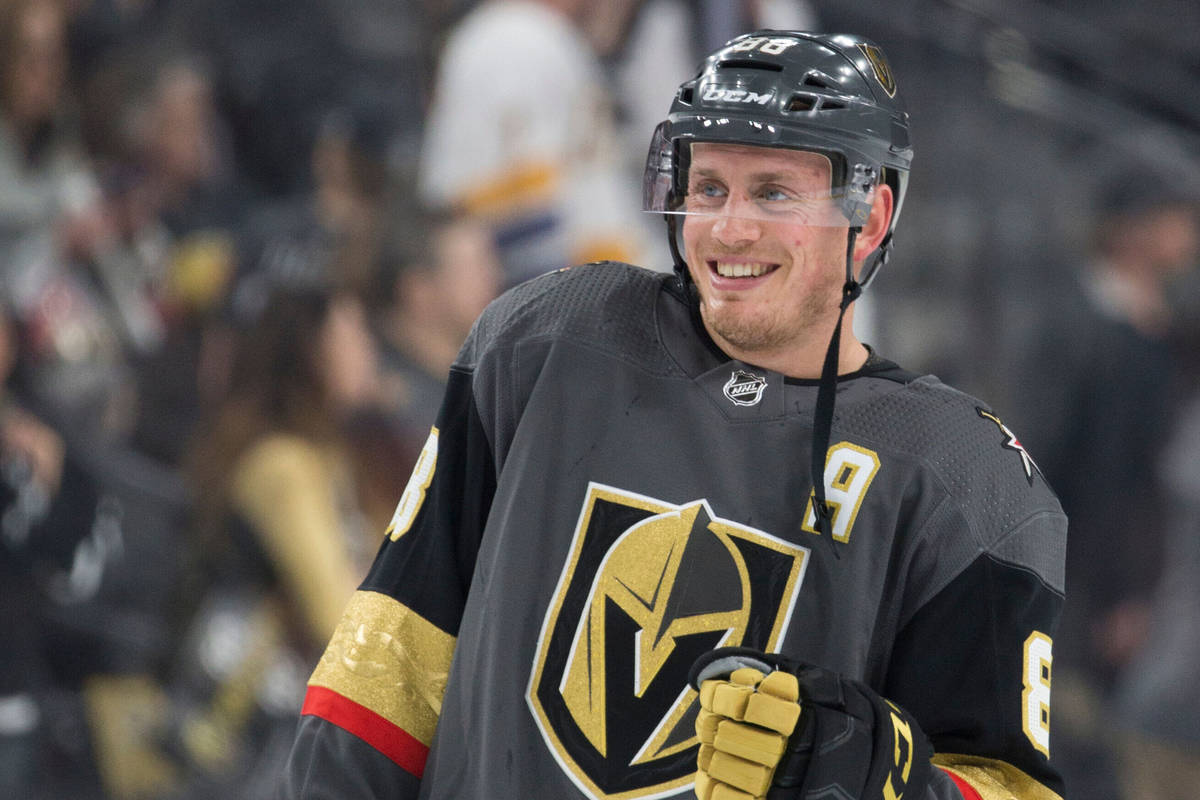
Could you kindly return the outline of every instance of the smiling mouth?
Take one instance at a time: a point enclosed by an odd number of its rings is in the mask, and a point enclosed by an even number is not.
[[[709,260],[707,264],[710,270],[723,278],[752,278],[762,276],[777,269],[779,265],[765,262],[747,262],[716,260]]]

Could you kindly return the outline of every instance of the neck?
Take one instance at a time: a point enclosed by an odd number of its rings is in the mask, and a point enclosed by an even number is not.
[[[799,342],[787,342],[771,348],[744,349],[724,339],[705,322],[705,327],[713,341],[729,356],[738,360],[794,378],[815,380],[820,378],[830,340],[836,323],[836,315],[827,324],[805,333]],[[853,330],[854,305],[846,310],[841,331],[838,360],[838,374],[843,375],[856,371],[864,365],[869,355],[867,348],[856,337]]]
[[[816,380],[820,379],[828,342],[820,343],[820,347],[804,353],[796,352],[776,355],[754,352],[738,353],[735,348],[724,348],[729,355],[739,360],[795,378]],[[866,347],[852,336],[848,336],[844,326],[839,349],[838,366],[838,375],[844,375],[861,369],[868,359],[869,353]]]

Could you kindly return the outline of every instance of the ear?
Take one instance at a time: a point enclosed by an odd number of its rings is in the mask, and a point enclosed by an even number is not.
[[[856,264],[862,262],[880,245],[887,233],[893,213],[894,199],[891,187],[885,183],[880,183],[874,190],[870,216],[858,235],[855,244],[853,258]]]

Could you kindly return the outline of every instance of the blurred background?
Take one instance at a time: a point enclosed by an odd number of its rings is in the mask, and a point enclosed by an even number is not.
[[[436,413],[446,371],[476,313],[512,283],[570,263],[614,257],[669,271],[662,221],[639,212],[641,174],[650,133],[702,55],[742,30],[764,27],[860,32],[884,47],[910,109],[916,160],[892,260],[860,303],[859,335],[884,355],[981,397],[1018,433],[1071,515],[1067,609],[1055,642],[1053,752],[1073,796],[1091,800],[1190,797],[1200,782],[1200,224],[1200,6],[1186,0],[888,0],[185,0],[0,0],[0,796],[22,799],[265,798],[289,743],[306,677],[377,546]]]

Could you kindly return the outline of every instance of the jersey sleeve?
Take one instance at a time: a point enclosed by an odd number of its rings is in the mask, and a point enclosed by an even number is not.
[[[494,458],[473,390],[474,369],[458,365],[451,370],[444,402],[370,571],[352,597],[309,682],[299,732],[284,772],[280,796],[295,798],[415,798],[436,727],[475,560],[495,486]]]
[[[898,633],[883,693],[919,718],[936,751],[934,761],[952,781],[964,800],[1060,800],[1063,790],[1059,776],[1049,761],[1052,645],[1063,600],[1061,584],[1037,568],[1039,564],[1060,562],[1067,521],[1060,513],[1037,512],[999,543],[976,556],[914,613]],[[945,525],[955,524],[954,515],[947,515]]]

